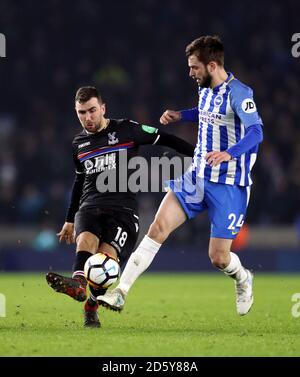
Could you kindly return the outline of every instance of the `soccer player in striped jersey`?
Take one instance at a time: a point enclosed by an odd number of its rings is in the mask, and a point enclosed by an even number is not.
[[[253,303],[253,275],[249,270],[243,267],[238,256],[230,251],[232,242],[241,228],[244,221],[250,195],[250,189],[252,182],[250,174],[256,159],[259,144],[263,140],[262,121],[256,109],[252,90],[224,69],[224,50],[220,38],[216,36],[203,36],[189,43],[186,49],[190,77],[198,83],[199,105],[191,109],[179,111],[165,110],[159,121],[165,125],[173,122],[184,121],[198,122],[199,127],[198,138],[191,167],[181,178],[169,182],[169,191],[164,198],[149,230],[137,249],[130,257],[116,289],[98,297],[98,301],[104,306],[120,311],[125,303],[125,298],[130,288],[141,273],[147,269],[159,249],[170,233],[186,221],[207,210],[211,223],[211,232],[208,253],[213,265],[235,280],[236,292],[236,305],[238,314],[243,315],[248,313]]]

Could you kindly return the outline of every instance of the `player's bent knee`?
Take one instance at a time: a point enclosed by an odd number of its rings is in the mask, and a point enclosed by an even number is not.
[[[219,254],[218,252],[209,255],[211,262],[213,266],[220,269],[224,269],[228,264],[227,257],[223,254],[225,253],[220,252]]]
[[[91,233],[89,232],[81,232],[83,233],[79,234],[76,240],[77,247],[77,251],[83,251],[81,250],[87,251],[96,252],[98,248],[98,244],[99,242],[97,237]]]
[[[108,244],[104,242],[103,241],[97,251],[100,253],[103,253],[108,255],[117,260],[119,259],[118,254],[115,248]]]

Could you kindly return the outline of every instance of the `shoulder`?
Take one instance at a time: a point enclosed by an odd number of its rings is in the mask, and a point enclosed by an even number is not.
[[[248,122],[252,125],[254,122],[258,123],[262,122],[257,112],[257,108],[253,96],[253,90],[248,86],[236,79],[234,79],[227,84],[231,87],[230,96],[230,103],[232,108],[243,120],[245,124]],[[249,118],[246,123],[245,117]]]
[[[120,127],[123,127],[133,132],[136,132],[141,133],[139,132],[153,133],[157,132],[157,129],[144,124],[138,122],[134,120],[128,119],[118,119],[120,120],[115,120]]]
[[[230,94],[233,99],[235,99],[251,97],[253,96],[253,91],[251,88],[240,81],[237,79],[235,78],[229,82],[228,85],[230,89]]]
[[[75,147],[79,144],[83,142],[83,140],[87,138],[88,135],[82,130],[81,132],[77,133],[74,137],[72,141],[72,146]]]
[[[135,121],[125,118],[123,119],[112,119],[110,120],[111,124],[117,126],[121,127],[128,126],[135,126],[139,125],[139,123]]]
[[[143,133],[153,134],[158,132],[159,131],[158,128],[150,126],[146,125],[148,124],[144,124],[134,121],[135,120],[131,120],[127,119],[129,126],[134,127],[139,133]]]
[[[122,120],[124,125],[128,127],[130,130],[136,134],[140,134],[142,132],[153,133],[156,129],[152,127],[150,127],[144,124],[142,124],[134,120],[129,119],[126,119]]]
[[[73,145],[79,143],[82,139],[87,137],[88,135],[83,130],[79,132],[78,132],[74,137],[72,141],[72,143]]]

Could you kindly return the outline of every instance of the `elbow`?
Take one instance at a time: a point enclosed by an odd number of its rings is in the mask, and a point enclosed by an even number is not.
[[[263,128],[262,124],[257,124],[250,127],[249,130],[252,134],[253,138],[255,138],[257,144],[260,144],[263,140]]]

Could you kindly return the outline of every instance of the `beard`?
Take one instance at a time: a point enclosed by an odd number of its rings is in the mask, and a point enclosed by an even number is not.
[[[206,71],[205,75],[203,77],[202,81],[200,85],[202,87],[207,88],[211,86],[212,78],[212,76],[210,75],[208,71]]]

